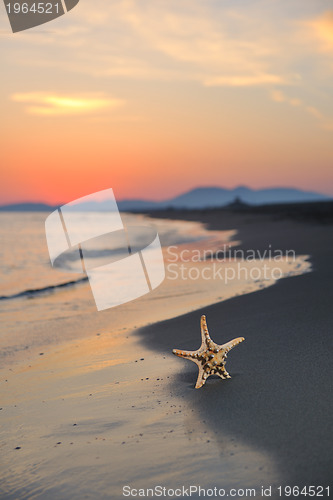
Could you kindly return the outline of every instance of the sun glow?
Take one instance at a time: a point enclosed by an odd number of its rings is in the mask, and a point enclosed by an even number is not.
[[[22,93],[12,94],[12,101],[27,103],[26,112],[31,114],[48,116],[80,114],[96,112],[117,107],[125,103],[121,100],[102,96],[81,96],[77,97],[73,96],[62,96],[54,94],[41,93],[37,92],[30,93]]]

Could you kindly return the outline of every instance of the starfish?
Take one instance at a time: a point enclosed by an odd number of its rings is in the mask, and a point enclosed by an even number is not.
[[[223,379],[231,377],[225,368],[226,360],[228,352],[234,347],[245,340],[243,337],[236,338],[222,345],[219,345],[212,341],[208,332],[206,320],[206,315],[201,315],[201,329],[202,343],[200,348],[195,351],[185,351],[173,349],[173,354],[195,362],[199,368],[198,378],[195,387],[196,389],[201,388],[205,383],[207,378],[211,375],[218,375]]]

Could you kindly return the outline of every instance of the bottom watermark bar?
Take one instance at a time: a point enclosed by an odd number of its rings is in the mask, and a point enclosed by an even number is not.
[[[152,488],[145,488],[137,489],[127,485],[123,487],[122,493],[124,497],[154,497],[177,498],[183,498],[190,497],[194,495],[202,497],[228,497],[226,496],[235,497],[250,497],[254,498],[256,495],[256,489],[252,488],[242,489],[243,488],[236,489],[232,488],[227,490],[223,488],[216,487],[208,488],[204,488],[200,486],[193,485],[185,487],[184,485],[177,488],[170,488],[159,485]]]
[[[280,486],[276,487],[270,486],[263,486],[255,488],[230,488],[226,489],[218,487],[206,488],[197,485],[185,486],[181,486],[174,488],[169,488],[165,486],[158,485],[150,488],[143,488],[137,489],[127,485],[122,487],[122,496],[132,498],[139,497],[143,498],[145,497],[184,498],[194,496],[198,497],[217,498],[227,497],[236,498],[256,498],[279,497],[284,498],[291,497],[291,498],[308,496],[317,498],[330,497],[330,486]]]

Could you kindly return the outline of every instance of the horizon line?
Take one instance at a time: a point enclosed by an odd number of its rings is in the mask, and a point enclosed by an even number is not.
[[[293,186],[273,185],[261,188],[253,188],[247,185],[240,184],[230,188],[219,185],[202,185],[188,189],[170,197],[156,200],[142,197],[126,197],[118,199],[117,202],[136,201],[147,202],[156,204],[166,202],[200,189],[222,189],[226,191],[234,191],[241,188],[247,189],[254,192],[277,189],[296,190],[306,194],[306,193],[310,193],[333,199],[333,193],[325,193],[321,191],[305,189]],[[18,205],[46,205],[53,208],[59,207],[69,202],[61,202],[54,204],[47,201],[35,200],[24,200],[19,201],[14,201],[2,203],[0,204],[0,208]],[[86,195],[83,193],[82,197]]]

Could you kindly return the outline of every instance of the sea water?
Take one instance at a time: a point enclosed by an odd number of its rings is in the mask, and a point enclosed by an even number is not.
[[[127,227],[137,227],[135,246],[143,246],[141,227],[152,227],[159,235],[163,251],[166,273],[166,279],[157,289],[135,300],[101,312],[97,311],[86,274],[79,272],[80,262],[74,258],[64,259],[53,268],[50,263],[44,226],[48,213],[0,213],[1,246],[0,251],[0,316],[1,320],[0,341],[0,358],[1,366],[18,361],[26,361],[39,350],[43,350],[49,346],[93,335],[101,329],[113,332],[129,331],[148,324],[180,315],[240,294],[249,293],[271,285],[283,277],[301,274],[310,270],[310,265],[305,256],[282,257],[277,260],[273,258],[243,259],[230,257],[229,251],[238,245],[236,230],[226,231],[210,231],[200,222],[154,219],[141,215],[121,214]],[[110,257],[110,249],[104,248],[96,239],[96,248],[91,247],[91,262],[101,266]],[[122,258],[124,250],[120,244],[115,250],[118,258]],[[92,214],[83,215],[89,224]],[[110,283],[110,286],[121,286],[121,283]],[[268,273],[263,272],[268,265]]]

